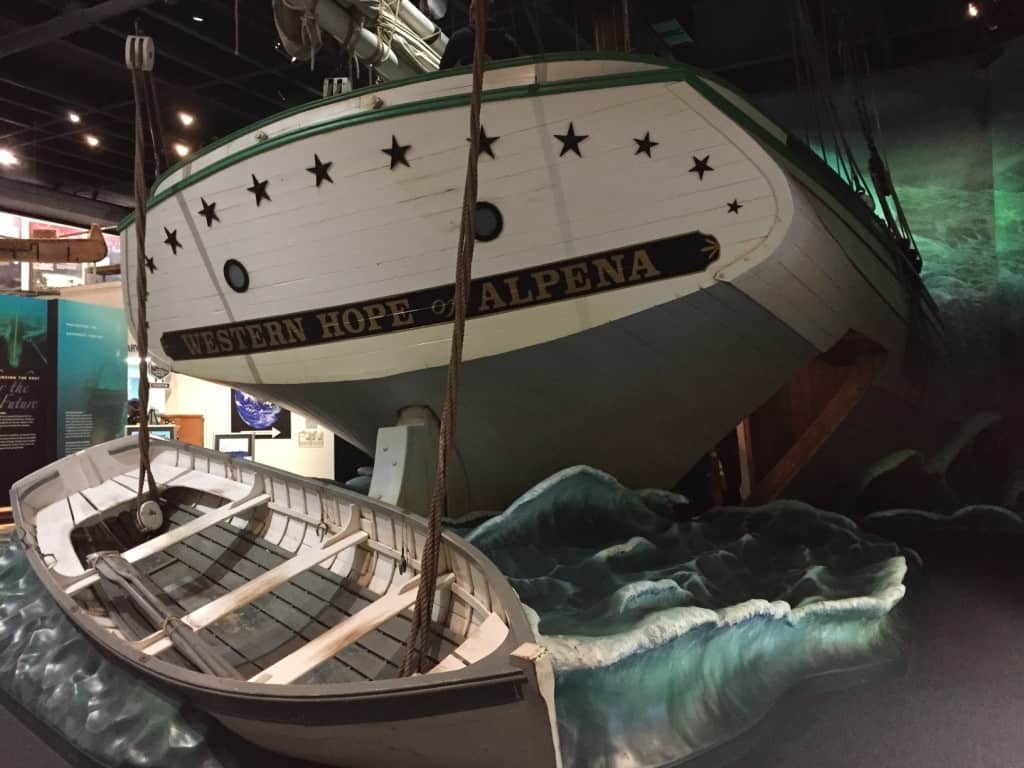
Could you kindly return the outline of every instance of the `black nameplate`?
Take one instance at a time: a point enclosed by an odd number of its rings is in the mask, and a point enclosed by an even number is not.
[[[165,333],[160,337],[165,351],[173,360],[190,360],[267,352],[353,339],[450,322],[453,317],[454,284],[374,300],[249,321]],[[471,284],[467,316],[471,318],[517,310],[702,272],[719,257],[720,247],[716,237],[695,232],[659,241],[475,280]]]

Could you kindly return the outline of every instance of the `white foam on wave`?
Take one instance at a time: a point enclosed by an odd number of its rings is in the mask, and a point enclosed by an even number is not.
[[[647,615],[632,629],[615,635],[600,637],[586,637],[566,635],[545,635],[539,631],[539,616],[531,610],[533,625],[540,641],[551,653],[557,670],[566,672],[609,667],[631,656],[644,653],[677,640],[689,633],[731,627],[758,619],[764,619],[798,625],[807,618],[827,615],[831,617],[873,615],[882,616],[890,612],[907,593],[902,582],[908,567],[903,556],[890,559],[885,583],[869,595],[830,600],[816,600],[794,608],[788,602],[753,599],[718,610],[695,607],[670,608]]]
[[[707,633],[756,621],[780,622],[793,627],[813,617],[884,616],[903,598],[907,563],[901,555],[833,571],[826,561],[803,563],[788,578],[789,589],[803,588],[795,605],[786,600],[755,596],[726,606],[706,607],[695,603],[719,593],[737,570],[742,573],[747,549],[766,547],[761,529],[732,531],[737,515],[783,525],[791,519],[815,525],[840,554],[869,540],[852,519],[799,502],[776,502],[760,508],[716,510],[696,520],[669,520],[665,511],[685,500],[673,493],[649,491],[631,492],[605,472],[582,466],[565,469],[523,494],[506,512],[484,523],[469,538],[497,558],[519,587],[538,586],[546,598],[544,611],[528,610],[539,640],[548,648],[560,673],[604,668],[671,643],[690,633]],[[587,628],[576,632],[543,632],[545,618],[558,613],[558,605],[573,605],[590,600],[593,608],[579,615]],[[543,562],[550,573],[525,575],[513,573],[527,562]],[[684,561],[665,563],[666,546],[680,546]],[[615,631],[603,633],[593,611],[601,611]],[[567,541],[541,540],[543,532],[567,536]],[[616,621],[624,616],[636,616],[630,625],[620,629]],[[621,516],[631,513],[639,520],[636,531]],[[606,522],[609,530],[606,541],[594,530]],[[558,616],[557,626],[572,625],[571,617]],[[575,514],[587,529],[574,532]],[[694,549],[686,547],[687,540],[705,542]],[[858,583],[865,587],[863,594],[850,594]],[[586,510],[573,507],[574,492]],[[607,497],[609,508],[594,507]],[[530,555],[518,558],[516,546]],[[794,541],[796,556],[804,545]]]

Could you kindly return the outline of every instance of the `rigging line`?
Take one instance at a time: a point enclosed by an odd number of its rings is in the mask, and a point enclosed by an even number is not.
[[[803,126],[803,136],[805,144],[811,145],[809,121],[806,104],[806,85],[803,75],[803,63],[800,56],[793,2],[787,4],[794,69],[794,74],[797,85],[797,91],[798,101],[801,106],[800,113]]]
[[[150,466],[148,417],[149,395],[148,368],[148,342],[147,295],[148,289],[146,269],[147,261],[145,253],[148,188],[146,184],[143,158],[145,151],[145,135],[144,116],[147,108],[153,108],[148,102],[143,69],[145,56],[143,52],[147,42],[152,47],[152,39],[139,36],[128,38],[126,43],[135,105],[135,133],[134,191],[136,207],[136,285],[138,313],[137,332],[137,341],[139,356],[139,392],[140,408],[139,453],[140,463],[138,485],[138,504],[158,498],[157,486]],[[148,494],[144,491],[148,482],[149,489]]]
[[[823,90],[826,107],[832,128],[831,135],[837,160],[842,169],[850,186],[855,186],[856,180],[851,156],[847,151],[841,117],[834,99],[833,73],[831,61],[832,44],[829,27],[829,19],[827,15],[824,0],[819,1],[822,46],[821,47],[820,60],[823,66]]]
[[[798,34],[803,48],[803,62],[806,69],[806,76],[812,96],[810,107],[817,133],[817,140],[818,152],[827,164],[827,150],[824,135],[823,117],[820,101],[820,85],[813,59],[813,37],[809,29],[809,21],[804,0],[793,0],[796,13]]]
[[[488,3],[478,1],[475,5],[475,35],[472,96],[470,106],[470,142],[456,270],[455,290],[453,300],[454,322],[446,391],[439,436],[437,469],[431,502],[427,537],[421,559],[420,577],[414,614],[401,671],[402,677],[425,671],[426,653],[440,563],[443,520],[448,499],[448,462],[454,447],[458,392],[473,259],[475,247],[475,211],[478,198],[478,171],[481,131],[481,115]]]

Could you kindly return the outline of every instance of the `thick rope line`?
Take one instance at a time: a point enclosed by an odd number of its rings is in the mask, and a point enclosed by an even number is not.
[[[423,672],[437,580],[442,538],[442,521],[446,510],[448,482],[448,461],[453,448],[456,429],[456,411],[472,265],[475,248],[475,213],[478,196],[478,170],[480,149],[481,113],[488,3],[482,0],[476,0],[474,24],[476,30],[473,69],[473,83],[470,114],[470,142],[457,263],[454,302],[454,325],[445,399],[441,419],[436,477],[430,506],[428,533],[421,559],[421,570],[414,615],[401,670],[402,676]]]
[[[148,322],[146,308],[148,293],[145,247],[146,237],[146,207],[148,191],[146,187],[144,165],[145,142],[144,107],[149,107],[142,71],[131,69],[135,106],[134,189],[136,208],[136,284],[138,311],[137,344],[139,359],[139,396],[141,416],[140,420],[139,441],[140,468],[138,486],[138,503],[140,507],[144,501],[157,498],[157,488],[150,464],[150,439],[148,427],[149,395],[148,368]],[[149,494],[144,492],[148,480]]]

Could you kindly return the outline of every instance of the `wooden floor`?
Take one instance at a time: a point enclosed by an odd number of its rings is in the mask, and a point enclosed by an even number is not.
[[[318,567],[304,573],[246,607],[222,619],[200,633],[247,679],[253,676],[370,603],[374,596],[345,584],[337,574]],[[288,558],[289,553],[224,522],[144,560],[139,566],[166,594],[170,611],[185,614],[263,574]],[[411,620],[400,615],[309,673],[297,683],[339,683],[396,678],[398,673]],[[454,644],[437,634],[430,654],[435,663],[456,648]],[[181,507],[170,516],[174,525],[186,524],[198,514]]]

